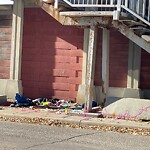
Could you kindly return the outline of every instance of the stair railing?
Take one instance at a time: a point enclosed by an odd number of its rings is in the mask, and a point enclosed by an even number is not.
[[[120,10],[126,13],[128,17],[132,17],[132,16],[138,19],[146,24],[150,26],[150,0],[122,0],[121,6],[122,10]]]
[[[101,8],[116,8],[117,6],[117,0],[62,0],[72,7],[81,7],[85,8],[89,7],[87,8],[91,7],[94,8],[92,7]]]
[[[55,0],[55,1],[54,5],[57,10],[59,1],[62,1],[68,4],[69,6],[74,7],[81,8],[81,10],[86,10],[109,11],[113,11],[114,13],[114,20],[115,20],[119,19],[120,13],[120,12],[124,12],[127,16],[128,17],[133,17],[138,19],[143,22],[149,26],[150,26],[150,0]],[[89,9],[91,8],[96,8],[94,9]]]

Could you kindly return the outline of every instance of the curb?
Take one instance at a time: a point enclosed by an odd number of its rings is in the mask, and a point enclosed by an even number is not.
[[[82,119],[81,124],[81,125],[96,126],[108,126],[117,127],[124,128],[139,129],[145,129],[150,131],[150,127],[143,126],[133,125],[128,125],[116,123],[108,123],[100,122],[102,123],[96,122],[92,122],[87,120],[85,121],[86,120],[83,121]]]
[[[73,121],[69,119],[64,120],[63,118],[57,118],[57,120],[56,120],[53,118],[47,118],[49,117],[43,118],[45,117],[41,118],[35,117],[37,118],[30,117],[26,117],[7,115],[1,115],[0,117],[0,121],[7,121],[12,122],[27,123],[34,124],[45,125],[61,127],[69,127],[73,128],[88,129],[96,130],[98,132],[108,132],[125,133],[134,135],[149,136],[150,136],[150,128],[140,128],[133,126],[132,127],[121,125],[115,125],[106,123],[100,123],[92,122],[88,120],[73,120]]]
[[[104,127],[102,126],[109,127],[117,127],[122,128],[139,129],[144,129],[149,131],[150,133],[150,124],[145,126],[145,125],[126,124],[122,124],[118,122],[119,123],[112,123],[114,122],[107,123],[102,120],[99,121],[101,122],[91,120],[92,118],[87,119],[85,118],[86,119],[75,118],[77,119],[71,118],[68,117],[77,117],[75,116],[70,116],[63,118],[47,117],[35,117],[29,116],[25,117],[27,116],[15,115],[0,115],[0,121],[4,121],[17,122],[32,123],[43,124],[42,120],[43,121],[47,122],[46,124],[48,124],[48,122],[57,122],[64,124],[69,125],[73,124],[78,126],[81,127],[89,126],[92,127],[92,126],[95,127]],[[29,120],[27,119],[32,120],[34,121],[32,122],[27,122],[26,120]],[[39,122],[36,122],[36,120],[39,120]],[[24,120],[25,119],[25,122]]]

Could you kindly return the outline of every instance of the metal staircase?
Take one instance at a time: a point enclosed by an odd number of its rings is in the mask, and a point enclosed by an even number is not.
[[[150,53],[150,0],[34,0],[36,4],[37,4],[48,13],[53,16],[56,20],[65,25],[72,25],[87,26],[91,24],[97,25],[103,27],[114,27],[118,29],[121,33],[145,50]]]

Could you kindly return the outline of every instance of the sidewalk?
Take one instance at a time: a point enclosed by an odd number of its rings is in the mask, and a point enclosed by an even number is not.
[[[110,126],[114,127],[131,128],[136,128],[145,129],[149,131],[150,133],[150,122],[146,122],[123,120],[108,118],[99,118],[88,116],[81,116],[74,114],[68,115],[70,114],[66,114],[63,112],[59,112],[55,110],[49,109],[40,109],[22,108],[3,107],[1,107],[0,112],[0,120],[3,121],[8,120],[12,118],[17,118],[19,121],[19,117],[21,120],[26,119],[32,119],[36,120],[36,119],[51,121],[60,122],[68,124],[72,124],[80,126]],[[23,120],[22,122],[24,122]]]

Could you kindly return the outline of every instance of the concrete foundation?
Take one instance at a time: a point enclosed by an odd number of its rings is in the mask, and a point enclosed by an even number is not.
[[[78,91],[76,99],[79,104],[81,104],[85,103],[85,99],[86,87],[85,85],[79,85]],[[98,100],[96,98],[96,90],[94,85],[93,90],[93,94],[94,100]]]
[[[0,95],[0,105],[3,105],[6,101],[7,103],[7,96],[5,95]]]
[[[17,81],[19,80],[5,80],[1,79],[0,82],[0,95],[6,95],[8,99],[9,98],[14,98],[16,93],[18,93],[22,94],[23,92],[22,84],[21,80]]]
[[[100,106],[102,104],[103,106],[104,99],[104,95],[102,93],[102,87],[100,86],[94,86],[93,89],[93,93],[94,99],[92,100],[96,101]],[[77,103],[81,104],[85,103],[85,92],[86,88],[85,90],[85,85],[79,85],[78,91],[76,99]]]
[[[22,81],[20,80],[9,80],[7,81],[6,90],[6,94],[8,98],[14,98],[16,94],[17,93],[18,93],[22,94],[23,92],[22,85]]]
[[[117,99],[117,100],[121,98],[142,98],[141,94],[141,90],[139,89],[125,88],[109,87],[108,94],[108,96],[105,103],[109,104],[114,101],[116,101],[116,97]],[[103,104],[104,102],[104,97],[102,93],[102,87],[100,86],[94,86],[93,89],[94,95],[94,99],[92,100],[96,100],[98,103],[99,104]],[[79,85],[78,91],[76,99],[78,103],[82,103],[81,104],[85,102],[85,85]],[[109,101],[111,100],[111,102]]]
[[[6,93],[5,94],[6,90],[7,80],[5,79],[0,79],[0,95],[5,95]]]
[[[141,98],[141,90],[139,89],[125,88],[114,87],[110,87],[109,90],[108,96],[111,97],[109,96],[114,97],[129,98]]]
[[[150,99],[150,90],[142,90],[142,98],[146,99]]]
[[[105,107],[121,99],[120,97],[108,97],[106,100],[105,105],[104,103],[104,107]]]

